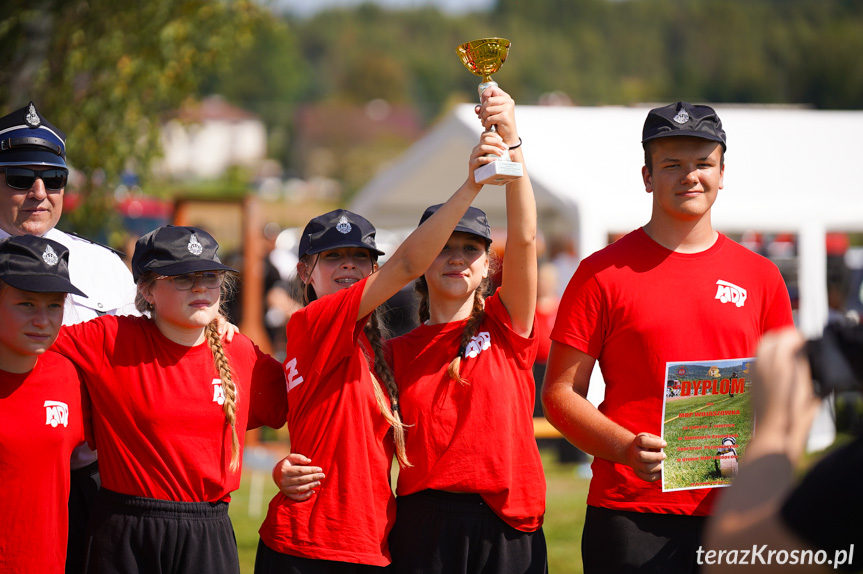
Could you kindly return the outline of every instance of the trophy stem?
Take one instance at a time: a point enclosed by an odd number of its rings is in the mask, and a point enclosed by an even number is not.
[[[498,83],[494,81],[489,77],[486,81],[485,77],[482,82],[478,85],[478,92],[481,100],[483,92],[487,89],[491,87],[498,87]]]

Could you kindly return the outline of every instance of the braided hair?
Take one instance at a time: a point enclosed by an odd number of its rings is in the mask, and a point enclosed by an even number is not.
[[[486,253],[489,258],[489,272],[487,277],[483,278],[474,292],[471,313],[465,323],[457,353],[448,366],[447,373],[450,378],[465,386],[470,383],[460,375],[460,363],[468,345],[476,335],[485,316],[484,304],[486,298],[494,292],[494,286],[491,279],[497,266],[497,260],[487,245]],[[414,288],[419,297],[418,308],[418,315],[419,323],[423,324],[430,319],[428,283],[425,276],[421,276],[414,283]]]
[[[238,434],[236,428],[236,408],[237,392],[228,358],[224,350],[218,331],[218,321],[214,320],[205,327],[205,336],[213,356],[215,369],[220,379],[224,398],[223,409],[227,422],[231,427],[231,433],[232,437],[230,470],[235,473],[239,468],[240,459]],[[138,278],[135,305],[138,311],[151,317],[156,310],[154,304],[148,302],[143,293],[148,291],[158,276],[155,272],[148,271]],[[234,291],[236,279],[234,275],[227,272],[220,290],[220,311],[224,316],[224,303]]]
[[[212,321],[205,329],[206,338],[213,356],[215,368],[218,372],[221,383],[224,400],[222,405],[226,420],[231,427],[231,455],[230,470],[235,473],[239,468],[239,442],[236,427],[236,405],[237,395],[230,365],[218,332],[217,321]]]
[[[368,357],[364,348],[363,352],[367,360],[374,367],[369,369],[371,376],[375,398],[380,412],[393,429],[396,456],[401,467],[408,467],[412,466],[407,457],[405,443],[405,430],[408,425],[403,424],[400,410],[398,388],[391,369],[383,351],[383,340],[387,337],[388,332],[381,318],[382,312],[379,306],[371,314],[364,327],[364,332],[372,347],[373,357]],[[299,278],[302,282],[302,301],[305,306],[318,298],[308,279],[320,259],[318,253],[309,267],[308,263],[309,255],[304,255],[301,259],[307,266],[306,278]],[[385,391],[389,399],[389,406],[385,398]]]

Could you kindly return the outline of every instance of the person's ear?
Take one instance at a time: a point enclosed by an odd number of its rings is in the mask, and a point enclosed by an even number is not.
[[[653,190],[652,175],[646,166],[642,166],[642,176],[645,187],[645,191],[650,194]]]
[[[139,287],[139,291],[143,297],[151,307],[154,306],[155,300],[152,291],[155,281],[151,281]]]

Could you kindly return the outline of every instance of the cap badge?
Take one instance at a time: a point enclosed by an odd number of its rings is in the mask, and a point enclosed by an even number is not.
[[[203,248],[201,244],[195,234],[193,233],[187,246],[188,251],[194,255],[201,255]]]
[[[39,127],[41,123],[37,112],[35,106],[31,101],[28,108],[24,118],[25,122],[29,127],[34,128]]]
[[[58,263],[59,259],[56,253],[50,245],[47,245],[45,250],[42,256],[43,261],[48,265],[53,266]]]
[[[685,109],[681,109],[672,119],[679,124],[684,124],[688,122],[690,118],[689,114]]]
[[[336,226],[336,228],[340,233],[344,234],[348,234],[352,228],[346,216],[342,215]]]

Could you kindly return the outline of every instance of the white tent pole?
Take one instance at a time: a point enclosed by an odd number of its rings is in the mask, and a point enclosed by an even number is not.
[[[825,242],[826,238],[826,230],[821,222],[812,220],[802,224],[799,230],[798,241],[798,278],[799,294],[798,327],[807,338],[820,335],[828,317],[827,298],[826,254]]]
[[[798,328],[808,338],[820,336],[828,318],[826,256],[826,230],[822,223],[815,221],[808,221],[800,227],[798,238],[798,281],[799,291]],[[834,421],[832,400],[827,400],[822,403],[821,408],[813,423],[807,442],[807,448],[810,452],[824,449],[834,441],[836,433]]]

